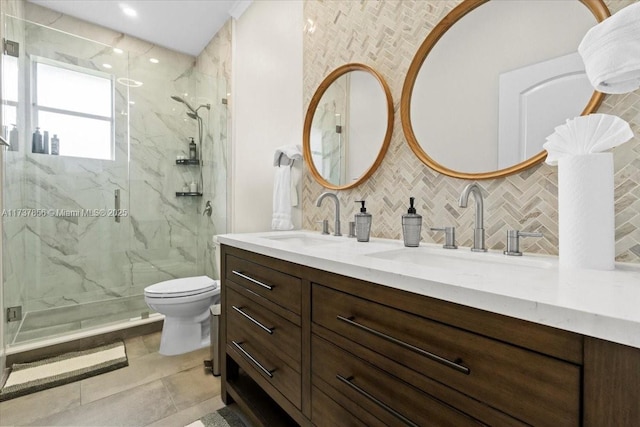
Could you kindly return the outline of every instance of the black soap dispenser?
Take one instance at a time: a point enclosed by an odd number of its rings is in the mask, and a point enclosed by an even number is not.
[[[356,238],[358,242],[368,242],[370,237],[370,232],[372,220],[372,214],[367,213],[364,200],[356,201],[356,203],[361,203],[360,212],[355,215]]]
[[[190,138],[189,149],[189,159],[192,160],[196,160],[197,158],[197,156],[196,145],[193,137]]]
[[[416,213],[416,210],[414,206],[415,197],[410,197],[410,205],[407,214],[402,215],[402,226],[404,245],[408,247],[418,247],[421,239],[422,216]]]

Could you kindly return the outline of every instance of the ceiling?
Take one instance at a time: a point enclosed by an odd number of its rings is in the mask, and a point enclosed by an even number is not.
[[[28,0],[29,2],[145,40],[164,47],[194,56],[199,55],[213,37],[230,17],[239,18],[253,0]],[[135,17],[124,14],[127,7],[135,11]]]

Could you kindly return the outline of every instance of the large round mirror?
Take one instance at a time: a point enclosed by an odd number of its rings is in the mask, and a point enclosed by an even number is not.
[[[368,178],[381,163],[390,143],[394,116],[392,99],[389,88],[381,76],[369,66],[354,63],[339,67],[324,79],[313,96],[306,114],[303,133],[303,147],[304,157],[314,178],[323,186],[330,189],[346,189],[356,186]]]
[[[473,179],[496,178],[520,171],[544,160],[546,153],[541,146],[556,127],[573,117],[594,112],[602,100],[603,94],[594,91],[587,78],[577,47],[587,30],[610,15],[602,0],[541,0],[513,1],[465,0],[448,14],[429,34],[420,47],[410,66],[403,88],[401,103],[401,116],[404,133],[412,150],[427,165],[438,172],[458,178]]]

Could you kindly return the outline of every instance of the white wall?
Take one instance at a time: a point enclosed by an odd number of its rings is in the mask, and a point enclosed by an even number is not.
[[[271,229],[273,180],[274,176],[273,157],[276,148],[283,145],[302,144],[303,113],[302,108],[302,51],[303,5],[301,0],[273,1],[254,1],[235,23],[233,37],[233,56],[231,103],[233,121],[230,184],[231,189],[230,206],[230,232],[245,232],[266,231]],[[301,222],[301,209],[294,208],[294,226],[299,229]]]

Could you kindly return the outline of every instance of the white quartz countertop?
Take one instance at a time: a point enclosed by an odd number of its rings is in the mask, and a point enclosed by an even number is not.
[[[640,348],[640,264],[617,263],[614,271],[578,270],[566,270],[559,267],[557,257],[526,254],[522,257],[507,257],[500,252],[477,253],[463,247],[453,250],[445,250],[439,245],[421,244],[419,248],[405,248],[402,241],[374,238],[369,242],[357,242],[354,238],[327,236],[314,231],[270,232],[220,235],[216,237],[220,243],[307,266],[415,293],[623,344]]]

